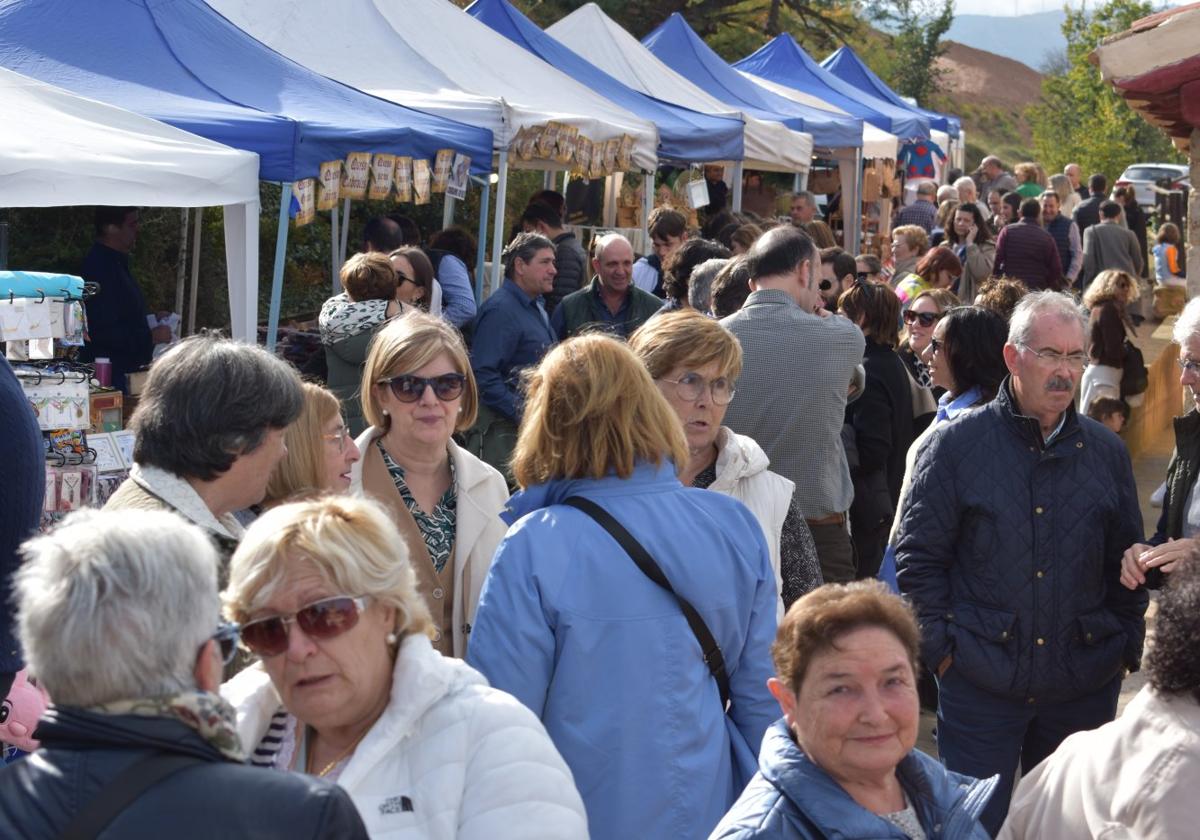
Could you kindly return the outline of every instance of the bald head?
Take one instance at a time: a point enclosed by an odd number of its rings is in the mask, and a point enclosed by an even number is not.
[[[622,234],[610,233],[598,238],[594,244],[594,256],[592,264],[601,285],[607,292],[624,294],[628,290],[632,276],[633,252],[631,244]]]

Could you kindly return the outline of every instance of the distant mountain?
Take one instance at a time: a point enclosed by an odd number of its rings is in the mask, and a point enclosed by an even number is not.
[[[1066,14],[1061,9],[1035,14],[1007,17],[968,14],[956,15],[945,39],[1014,59],[1038,71],[1043,67],[1047,55],[1065,50],[1066,42],[1061,29]]]

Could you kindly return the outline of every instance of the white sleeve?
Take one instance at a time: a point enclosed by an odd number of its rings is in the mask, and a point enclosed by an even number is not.
[[[653,267],[649,265],[645,258],[641,258],[633,265],[633,284],[638,288],[652,294],[658,282],[658,274]]]

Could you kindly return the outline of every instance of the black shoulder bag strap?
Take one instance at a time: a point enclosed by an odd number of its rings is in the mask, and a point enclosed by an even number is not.
[[[205,762],[198,757],[176,753],[156,752],[133,763],[99,791],[72,819],[59,836],[59,840],[93,840],[123,811],[152,786],[181,770]]]
[[[728,712],[730,705],[730,688],[722,651],[703,619],[691,603],[677,593],[657,563],[646,550],[620,523],[598,504],[584,497],[572,496],[561,503],[573,507],[588,515],[610,534],[627,553],[638,567],[648,578],[674,596],[680,606],[689,626],[700,645],[704,661],[717,684],[723,709]]]

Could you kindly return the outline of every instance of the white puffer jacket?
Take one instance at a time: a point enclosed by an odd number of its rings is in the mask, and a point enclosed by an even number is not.
[[[337,782],[350,794],[372,838],[427,840],[572,840],[589,837],[585,810],[571,773],[536,716],[510,695],[489,687],[484,677],[461,661],[439,655],[425,636],[411,635],[402,642],[394,671],[389,705],[349,759]],[[249,752],[260,742],[281,702],[266,672],[258,665],[243,671],[222,687],[221,695],[235,707],[240,737]]]
[[[777,586],[777,594],[782,592],[781,559],[781,532],[795,489],[793,482],[769,470],[769,458],[753,438],[738,434],[725,427],[721,427],[716,443],[718,451],[715,481],[707,489],[737,498],[750,510],[760,524],[767,542]],[[783,601],[777,597],[778,619],[783,617]]]

